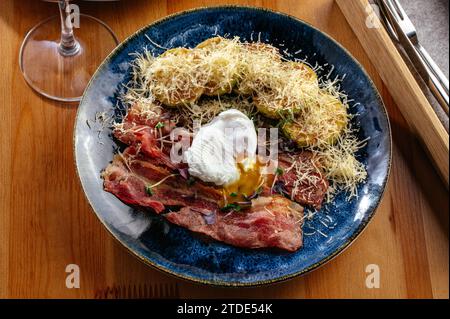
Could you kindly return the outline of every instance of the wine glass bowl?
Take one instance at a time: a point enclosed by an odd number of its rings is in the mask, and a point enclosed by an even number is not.
[[[81,13],[79,17],[79,28],[73,28],[65,13],[65,7],[69,1],[60,1],[60,15],[48,18],[37,25],[28,32],[22,44],[19,55],[19,65],[26,81],[36,92],[50,99],[65,102],[75,102],[80,100],[86,86],[98,66],[104,59],[118,44],[118,40],[111,29],[102,21],[94,17]]]

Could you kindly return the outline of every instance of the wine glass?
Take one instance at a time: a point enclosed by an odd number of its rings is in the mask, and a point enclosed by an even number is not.
[[[20,68],[27,83],[38,93],[52,100],[67,102],[74,102],[79,101],[92,75],[103,60],[118,45],[118,40],[112,30],[102,21],[94,17],[76,12],[75,7],[69,3],[69,0],[44,0],[50,2],[58,2],[60,16],[53,16],[39,23],[28,32],[21,46],[19,57]]]

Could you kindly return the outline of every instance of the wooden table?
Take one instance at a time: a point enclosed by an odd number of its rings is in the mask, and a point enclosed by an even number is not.
[[[389,111],[393,133],[393,168],[387,191],[375,217],[361,236],[349,249],[328,264],[308,275],[268,287],[245,289],[224,289],[201,286],[179,280],[147,267],[132,256],[110,236],[92,212],[82,192],[74,167],[72,137],[76,106],[52,102],[38,96],[27,86],[19,70],[17,59],[20,45],[26,31],[43,19],[56,12],[56,5],[33,0],[25,1],[1,0],[0,5],[0,57],[1,69],[0,82],[1,109],[0,135],[2,148],[0,155],[0,297],[23,298],[37,297],[80,298],[93,297],[108,287],[149,285],[157,283],[177,283],[180,297],[344,298],[449,298],[448,193],[399,112],[336,4],[331,0],[257,0],[213,1],[191,0],[138,0],[99,4],[80,3],[82,12],[91,14],[107,22],[121,39],[143,26],[168,14],[195,7],[228,3],[261,6],[285,12],[303,19],[329,34],[346,47],[367,69],[382,95]],[[66,275],[65,269],[68,264],[78,264],[81,272],[81,289],[67,289],[65,285]],[[369,289],[365,287],[366,274],[365,269],[368,264],[379,264],[381,275],[381,288]]]

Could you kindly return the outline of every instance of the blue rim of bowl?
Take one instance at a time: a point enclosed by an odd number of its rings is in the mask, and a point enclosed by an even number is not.
[[[375,93],[381,107],[386,117],[389,137],[389,153],[387,173],[382,185],[382,190],[376,203],[370,212],[366,221],[362,222],[356,231],[339,247],[330,255],[318,262],[300,271],[273,279],[254,281],[256,282],[233,282],[205,280],[190,276],[186,276],[168,269],[151,261],[129,247],[118,238],[103,219],[99,215],[88,197],[80,176],[79,168],[77,164],[76,147],[75,141],[77,132],[77,125],[80,112],[80,108],[78,108],[75,120],[73,140],[74,163],[76,168],[76,172],[83,190],[84,195],[95,214],[100,221],[108,231],[110,235],[114,238],[132,255],[145,264],[159,271],[187,281],[218,287],[255,287],[283,282],[293,278],[301,276],[316,270],[330,261],[346,250],[361,234],[372,220],[384,196],[390,175],[392,163],[392,136],[390,123],[386,108],[380,95],[375,85],[365,69],[349,51],[329,35],[308,23],[298,18],[288,14],[273,10],[261,7],[234,5],[226,5],[222,6],[199,7],[174,13],[157,20],[139,29],[119,44],[105,59],[97,69],[88,84],[81,99],[80,106],[85,99],[86,93],[99,74],[99,71],[124,47],[133,39],[146,30],[173,19],[180,16],[204,10],[223,10],[246,9],[260,11],[287,17],[303,24],[320,33],[344,51],[363,72]]]

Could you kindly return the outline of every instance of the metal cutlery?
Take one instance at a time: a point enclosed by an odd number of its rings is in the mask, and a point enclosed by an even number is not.
[[[388,31],[393,38],[400,43],[407,54],[413,65],[421,77],[427,85],[447,115],[449,114],[449,81],[427,52],[420,43],[418,38],[416,29],[404,10],[398,0],[377,0],[382,18],[386,25]]]

